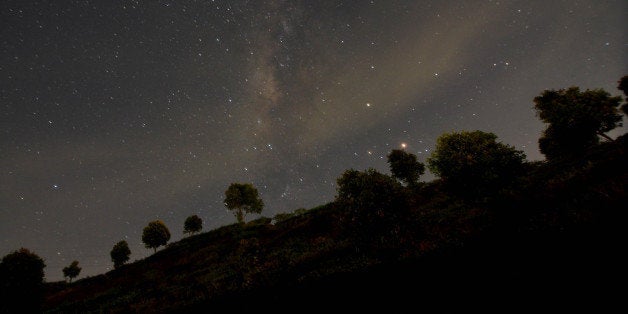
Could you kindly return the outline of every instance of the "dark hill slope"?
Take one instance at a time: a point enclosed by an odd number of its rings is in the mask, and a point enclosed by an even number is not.
[[[580,160],[552,164],[532,163],[519,189],[480,203],[470,203],[455,199],[442,190],[438,182],[433,182],[410,194],[410,211],[398,218],[404,230],[396,242],[374,245],[360,243],[346,209],[339,204],[331,203],[273,224],[266,217],[241,226],[231,225],[184,239],[145,259],[99,276],[87,278],[68,285],[60,283],[49,284],[45,309],[49,312],[79,313],[166,312],[210,312],[224,310],[243,312],[267,310],[278,312],[359,310],[395,312],[454,312],[474,310],[495,312],[588,310],[598,312],[614,308],[621,299],[615,284],[622,285],[620,279],[626,264],[624,256],[626,185],[628,178],[626,149],[627,138],[623,136],[614,142],[602,144]]]

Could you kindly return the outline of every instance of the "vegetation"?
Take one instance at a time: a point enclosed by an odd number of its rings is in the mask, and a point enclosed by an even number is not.
[[[228,310],[238,312],[294,310],[296,306],[308,306],[308,310],[327,310],[405,312],[409,308],[424,310],[436,305],[436,312],[458,312],[475,309],[504,311],[500,302],[536,311],[540,308],[564,312],[584,309],[582,301],[594,306],[590,312],[608,312],[616,307],[605,300],[617,290],[609,280],[623,271],[622,254],[626,197],[628,134],[611,141],[594,141],[582,147],[578,154],[564,153],[547,161],[527,162],[522,152],[497,141],[496,134],[480,131],[464,131],[444,134],[438,138],[435,150],[426,162],[438,179],[418,185],[421,168],[414,154],[393,151],[389,156],[390,176],[373,169],[345,170],[337,180],[337,194],[333,202],[313,208],[278,214],[272,219],[263,217],[244,223],[245,213],[261,213],[263,203],[252,184],[232,184],[225,193],[225,205],[239,218],[237,223],[187,237],[146,258],[99,276],[83,279],[71,285],[51,283],[47,285],[45,308],[50,313],[81,312],[196,312]],[[156,221],[144,229],[144,234],[156,233],[142,241],[154,250],[171,238],[163,223]],[[573,152],[571,142],[553,142],[556,151]],[[602,102],[609,99],[599,93]]]
[[[201,231],[202,229],[202,219],[196,215],[192,215],[192,216],[187,217],[184,223],[184,233],[189,233],[193,234]]]
[[[619,90],[623,91],[624,95],[624,96],[628,96],[628,74],[627,76],[623,76],[618,83],[619,83],[618,88]],[[622,105],[621,109],[624,114],[628,115],[628,98],[627,98],[625,103]]]
[[[73,278],[77,277],[80,273],[81,269],[82,268],[78,266],[79,262],[75,260],[68,266],[63,268],[63,275],[68,278],[70,283],[71,283]]]
[[[114,268],[118,268],[123,265],[129,260],[131,252],[126,241],[122,240],[115,244],[110,253],[111,259],[114,264]]]
[[[405,193],[401,184],[391,177],[380,173],[373,169],[368,169],[364,171],[357,171],[352,169],[344,172],[337,181],[338,191],[335,202],[346,211],[345,217],[350,235],[355,238],[354,244],[358,247],[366,246],[372,249],[385,247],[387,243],[395,240],[399,230],[399,226],[407,208]]]
[[[162,221],[158,220],[150,222],[143,230],[142,240],[146,248],[153,248],[155,253],[158,246],[166,245],[171,236],[168,229]]]
[[[387,157],[391,172],[393,177],[406,183],[407,186],[413,186],[417,184],[420,176],[424,174],[425,169],[425,165],[417,161],[416,155],[407,152],[403,150],[394,149]]]
[[[258,190],[250,183],[232,183],[225,192],[224,204],[229,210],[233,211],[239,224],[243,224],[245,221],[245,214],[252,213],[260,214],[264,206],[262,199],[259,196]]]
[[[478,200],[480,196],[489,196],[502,189],[512,186],[515,180],[522,173],[525,155],[511,146],[496,142],[497,135],[481,131],[444,133],[437,140],[436,147],[432,154],[427,160],[430,170],[441,178],[446,186],[454,193]]]
[[[30,313],[39,311],[43,300],[43,286],[44,270],[45,264],[42,258],[25,248],[22,248],[3,257],[0,263],[0,312],[5,313]]]
[[[550,161],[560,158],[571,158],[583,156],[587,149],[599,143],[600,136],[607,140],[613,140],[605,134],[621,124],[622,117],[618,110],[621,100],[620,96],[611,97],[609,93],[601,89],[581,91],[577,86],[566,89],[556,90],[547,90],[534,99],[536,112],[542,121],[549,124],[539,141],[540,150]]]

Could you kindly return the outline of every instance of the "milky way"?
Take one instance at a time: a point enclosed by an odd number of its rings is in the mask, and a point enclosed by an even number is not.
[[[46,280],[62,280],[61,269],[77,259],[83,269],[81,277],[104,273],[113,266],[108,253],[118,240],[128,240],[134,261],[152,253],[141,244],[141,231],[150,220],[161,219],[169,227],[175,241],[181,238],[185,218],[196,213],[204,220],[204,231],[236,221],[223,205],[225,188],[232,182],[253,182],[266,204],[263,217],[332,202],[335,195],[335,180],[344,170],[374,168],[387,174],[386,154],[403,144],[422,161],[429,155],[437,137],[444,132],[477,129],[493,132],[504,142],[524,151],[529,161],[542,159],[536,143],[543,126],[534,113],[532,99],[545,89],[570,87],[602,88],[618,96],[617,80],[628,73],[628,37],[626,33],[627,1],[100,1],[3,1],[0,5],[0,94],[2,135],[0,146],[0,255],[25,246],[46,260]]]

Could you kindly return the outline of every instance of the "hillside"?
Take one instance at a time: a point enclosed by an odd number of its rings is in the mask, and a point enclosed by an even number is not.
[[[362,217],[349,203],[337,201],[306,211],[226,226],[172,243],[152,256],[98,276],[86,278],[71,284],[47,283],[44,310],[49,313],[198,312],[211,312],[216,310],[245,311],[290,311],[296,308],[308,310],[386,310],[390,312],[426,309],[438,312],[473,309],[486,311],[591,309],[595,310],[610,309],[618,300],[618,291],[613,288],[625,263],[621,249],[628,174],[625,160],[628,138],[623,136],[614,141],[601,144],[579,159],[554,163],[538,162],[525,164],[525,171],[515,187],[478,201],[470,201],[449,192],[440,180],[404,188],[400,195],[384,198],[395,204],[394,210],[380,213],[375,221]],[[393,202],[402,197],[403,206]]]

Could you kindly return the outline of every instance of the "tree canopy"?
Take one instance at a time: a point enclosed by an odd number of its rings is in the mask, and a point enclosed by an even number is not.
[[[202,230],[202,226],[203,222],[201,218],[196,215],[192,215],[192,216],[187,217],[184,223],[184,233],[189,233],[193,234]]]
[[[542,121],[549,124],[539,141],[539,148],[548,160],[576,157],[583,154],[588,148],[599,143],[600,137],[611,140],[609,136],[605,134],[621,124],[622,115],[617,111],[622,100],[620,96],[611,97],[609,93],[602,89],[588,90],[581,92],[578,87],[571,87],[567,89],[553,90],[545,90],[541,95],[534,98],[535,108],[537,114]]]
[[[145,245],[146,248],[153,248],[155,253],[158,246],[166,245],[171,236],[169,231],[165,224],[161,220],[157,220],[149,223],[143,230],[142,241]]]
[[[624,95],[624,96],[628,97],[628,75],[623,77],[618,81],[618,85],[619,84],[617,88],[622,91],[623,91]],[[628,98],[627,98],[625,103],[621,106],[621,109],[624,114],[628,115]]]
[[[398,181],[387,175],[380,173],[372,168],[363,171],[359,171],[352,169],[346,170],[337,180],[337,191],[336,202],[342,205],[347,211],[353,236],[356,236],[360,245],[378,245],[390,238],[396,236],[401,222],[399,217],[407,210],[407,204],[403,187]]]
[[[246,214],[251,213],[256,213],[258,214],[262,212],[264,205],[263,201],[259,196],[258,190],[250,183],[232,183],[225,192],[224,204],[229,210],[233,211],[236,218],[239,223],[244,223]]]
[[[0,302],[0,312],[6,313],[31,312],[37,312],[43,300],[43,289],[44,269],[45,265],[44,260],[24,247],[3,257],[0,263],[0,294],[2,297],[2,302]]]
[[[63,268],[63,272],[64,276],[65,277],[69,278],[69,282],[71,282],[73,278],[77,277],[79,275],[82,268],[78,266],[79,262],[75,260],[68,266]]]
[[[387,156],[391,172],[393,177],[405,183],[409,186],[413,186],[417,184],[419,177],[425,172],[425,165],[417,161],[416,155],[407,152],[403,150],[395,149]]]
[[[365,171],[359,171],[352,169],[346,170],[337,180],[337,192],[336,201],[339,201],[346,205],[362,209],[378,209],[384,207],[393,206],[398,192],[400,191],[401,185],[391,177],[381,173],[372,168],[370,168]]]
[[[114,268],[118,268],[128,261],[130,256],[131,252],[126,241],[122,240],[115,244],[110,253],[111,259],[114,264]]]
[[[443,180],[446,185],[453,188],[454,192],[468,196],[477,196],[481,194],[491,193],[512,184],[514,179],[521,171],[525,156],[523,152],[516,150],[511,146],[497,142],[496,134],[477,131],[468,131],[445,133],[437,139],[436,148],[427,160],[429,169]]]

